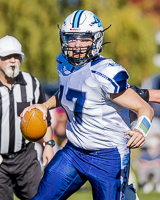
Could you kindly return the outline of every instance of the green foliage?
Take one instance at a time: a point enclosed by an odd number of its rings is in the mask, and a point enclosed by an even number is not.
[[[154,55],[156,54],[156,46],[154,38],[154,33],[153,28],[150,23],[148,19],[143,17],[138,9],[133,9],[129,6],[116,11],[116,17],[114,16],[110,17],[112,28],[107,32],[108,36],[112,43],[104,48],[104,54],[112,58],[126,68],[130,75],[130,80],[131,84],[135,84],[140,85],[141,81],[149,76],[155,72],[156,68],[153,64],[152,60]]]
[[[21,69],[29,72],[38,78],[42,81],[45,80],[49,81],[53,79],[58,79],[58,75],[56,71],[56,58],[60,52],[60,45],[57,24],[61,25],[66,16],[77,9],[85,9],[90,10],[96,14],[99,17],[103,24],[104,28],[112,24],[111,28],[105,32],[104,42],[111,41],[111,44],[104,45],[102,53],[105,57],[112,59],[126,68],[130,75],[130,83],[140,85],[141,81],[159,69],[152,64],[152,59],[156,52],[156,45],[154,39],[154,29],[147,16],[143,15],[140,9],[132,5],[126,0],[101,0],[97,1],[89,0],[80,0],[78,5],[74,7],[70,7],[67,0],[29,0],[25,1],[21,0],[0,0],[0,18],[1,22],[0,37],[2,37],[7,34],[14,36],[20,41],[23,47],[23,51],[26,55]]]
[[[17,1],[12,0],[4,1],[6,0],[1,0],[0,5],[0,9],[1,27],[4,26],[0,30],[0,36],[2,37],[7,34],[15,36],[21,43],[23,48],[23,52],[26,54],[25,59],[22,65],[22,70],[27,71],[35,75],[40,79],[46,79],[57,78],[56,66],[56,62],[55,60],[60,51],[60,47],[58,31],[57,24],[61,17],[58,11],[56,1],[49,0],[45,1],[39,0],[26,0],[28,1],[16,0]]]
[[[130,76],[130,84],[140,85],[143,80],[159,70],[152,62],[153,57],[156,53],[157,47],[155,41],[155,34],[153,24],[152,26],[151,21],[146,15],[142,14],[142,12],[139,8],[129,3],[125,0],[120,0],[115,1],[109,0],[108,1],[102,0],[92,2],[92,0],[84,1],[84,7],[95,12],[102,22],[104,28],[108,27],[111,23],[111,28],[104,32],[104,42],[109,41],[111,42],[111,44],[107,44],[103,46],[102,55],[113,60],[121,65],[126,68]]]

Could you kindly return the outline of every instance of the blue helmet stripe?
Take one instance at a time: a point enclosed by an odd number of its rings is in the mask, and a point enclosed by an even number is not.
[[[79,27],[79,23],[80,19],[81,16],[84,11],[85,10],[78,10],[75,15],[73,21],[72,28],[78,28]]]

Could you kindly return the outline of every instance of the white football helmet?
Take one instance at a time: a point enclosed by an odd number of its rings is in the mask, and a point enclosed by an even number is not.
[[[63,56],[73,65],[82,65],[87,62],[91,60],[94,57],[101,52],[104,32],[102,24],[98,17],[93,13],[91,11],[85,10],[79,10],[75,11],[66,18],[63,23],[59,33],[60,36],[61,48]],[[80,47],[79,50],[79,54],[78,58],[69,55],[69,51],[74,51],[72,47],[72,49],[69,47],[68,49],[68,42],[70,37],[79,38],[92,38],[92,42],[91,46],[84,47]],[[86,50],[85,56],[81,56],[81,52],[82,48]]]

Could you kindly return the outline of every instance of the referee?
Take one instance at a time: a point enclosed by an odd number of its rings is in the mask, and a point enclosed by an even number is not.
[[[28,200],[32,198],[37,191],[38,185],[42,174],[40,164],[37,158],[37,153],[34,147],[34,143],[32,143],[23,138],[20,128],[20,115],[24,108],[32,104],[39,103],[43,103],[45,100],[45,96],[40,85],[39,81],[28,73],[20,71],[21,63],[24,55],[21,49],[21,45],[17,39],[11,36],[6,35],[6,36],[0,39],[0,199],[9,200],[13,200],[13,191],[18,198],[24,200]],[[48,128],[45,136],[44,137],[44,141],[47,145],[50,140],[49,145],[45,146],[43,153],[43,165],[45,165],[50,161],[53,156],[53,148],[52,133],[50,124],[50,120],[48,118]]]

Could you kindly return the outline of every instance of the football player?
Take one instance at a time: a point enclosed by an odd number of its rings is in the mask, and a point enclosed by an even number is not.
[[[128,83],[129,76],[126,70],[119,64],[110,59],[105,58],[99,54],[102,50],[102,46],[104,31],[102,24],[98,17],[93,13],[87,10],[77,10],[68,16],[64,21],[59,32],[62,52],[57,59],[57,69],[59,76],[59,91],[44,104],[37,104],[24,110],[20,117],[27,111],[35,107],[43,111],[44,115],[44,120],[47,115],[47,110],[54,108],[61,105],[66,111],[68,118],[68,122],[66,128],[66,133],[68,140],[67,144],[62,150],[58,151],[45,170],[44,175],[39,186],[38,192],[32,200],[46,199],[66,199],[76,191],[88,180],[92,187],[93,200],[111,200],[127,199],[128,190],[133,190],[132,186],[127,188],[130,163],[130,149],[137,148],[143,146],[150,127],[153,116],[153,110],[135,91],[131,89]],[[134,110],[138,115],[138,119],[133,131],[130,126],[129,109]],[[134,199],[137,197],[134,192]]]

